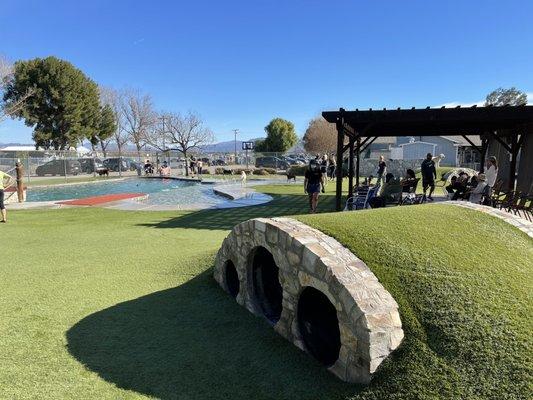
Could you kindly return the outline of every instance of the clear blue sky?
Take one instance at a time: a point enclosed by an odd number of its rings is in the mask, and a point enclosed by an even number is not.
[[[240,129],[243,139],[262,136],[264,127],[271,118],[279,116],[294,121],[299,135],[304,132],[309,119],[325,109],[440,105],[446,103],[472,103],[483,99],[488,92],[500,86],[514,86],[527,92],[533,92],[533,0],[431,1],[325,1],[256,0],[224,1],[152,1],[98,0],[85,1],[29,0],[2,0],[0,15],[0,52],[13,60],[53,55],[70,61],[99,84],[116,87],[135,87],[151,94],[158,109],[177,111],[197,110],[221,141],[231,139],[234,127]],[[31,142],[31,132],[20,123],[8,122],[0,125],[0,141]]]

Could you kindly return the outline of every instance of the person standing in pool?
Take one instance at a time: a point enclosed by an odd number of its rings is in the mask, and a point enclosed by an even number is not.
[[[305,173],[304,186],[304,191],[309,197],[310,213],[315,213],[317,208],[319,194],[320,192],[324,193],[324,177],[322,172],[320,163],[314,160],[313,159],[310,163],[308,168]]]
[[[1,171],[0,172],[0,210],[2,217],[1,223],[6,223],[7,221],[7,212],[5,208],[4,199],[5,194],[4,193],[5,188],[10,187],[13,179],[10,175]]]

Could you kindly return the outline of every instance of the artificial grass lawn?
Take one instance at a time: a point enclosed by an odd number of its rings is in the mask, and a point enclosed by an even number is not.
[[[11,212],[9,224],[0,226],[0,242],[4,261],[0,265],[0,398],[107,399],[159,398],[168,399],[302,399],[473,398],[493,387],[494,392],[483,398],[519,398],[531,382],[529,377],[531,341],[526,334],[531,331],[531,304],[527,297],[531,287],[532,242],[514,228],[474,211],[442,206],[421,206],[337,214],[325,214],[301,218],[340,239],[366,261],[399,302],[408,338],[367,388],[340,382],[310,357],[279,337],[266,322],[249,314],[218,287],[211,277],[213,258],[221,242],[233,225],[251,217],[303,214],[308,206],[300,184],[260,187],[276,198],[269,205],[236,209],[183,212],[127,212],[90,208]],[[320,206],[323,211],[332,210],[334,198],[323,195]],[[438,226],[442,231],[427,233],[424,222]],[[464,241],[480,246],[472,249],[455,245]],[[457,252],[457,264],[449,263],[450,251]],[[335,189],[329,184],[328,195]]]
[[[479,213],[450,206],[431,206],[401,207],[360,212],[303,216],[299,219],[333,236],[364,260],[399,304],[406,337],[399,350],[383,364],[382,369],[367,391],[360,394],[362,398],[531,399],[533,342],[531,337],[533,308],[531,297],[533,286],[533,241],[504,222]]]

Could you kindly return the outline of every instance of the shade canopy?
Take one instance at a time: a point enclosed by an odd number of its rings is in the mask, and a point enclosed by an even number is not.
[[[359,164],[360,154],[379,137],[404,136],[437,136],[460,135],[480,153],[483,166],[489,140],[495,140],[507,151],[510,157],[509,188],[513,189],[516,176],[517,157],[527,138],[533,136],[533,106],[524,106],[480,107],[474,106],[470,107],[438,108],[407,109],[359,110],[348,111],[342,108],[337,111],[326,111],[321,114],[328,122],[336,124],[338,136],[337,143],[337,165],[342,165],[345,151],[349,151],[348,161],[349,197],[353,195],[353,181],[355,169],[356,184],[359,184]],[[342,180],[342,168],[337,168],[336,203],[337,209],[341,210]],[[480,141],[473,138],[481,139],[481,146],[477,145]],[[357,161],[354,167],[354,155]]]

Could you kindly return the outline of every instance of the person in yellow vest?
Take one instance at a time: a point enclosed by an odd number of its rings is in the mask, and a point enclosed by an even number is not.
[[[7,221],[7,214],[4,203],[4,189],[12,185],[13,180],[14,182],[13,177],[8,174],[1,171],[0,172],[0,209],[2,217],[1,223],[6,223]]]

